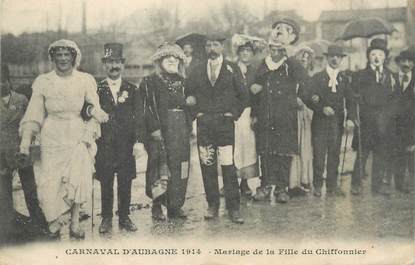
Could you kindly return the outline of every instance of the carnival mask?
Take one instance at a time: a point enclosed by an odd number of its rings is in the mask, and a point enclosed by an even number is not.
[[[371,51],[370,50],[369,57],[368,55],[370,64],[376,67],[380,66],[384,64],[386,58],[385,53],[383,50],[375,49]]]
[[[279,23],[272,29],[271,33],[271,37],[273,42],[282,44],[283,45],[289,45],[295,41],[296,37],[296,35],[292,26],[284,23]]]

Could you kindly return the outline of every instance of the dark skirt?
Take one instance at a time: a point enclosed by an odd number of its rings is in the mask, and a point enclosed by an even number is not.
[[[184,111],[180,110],[169,110],[167,117],[167,129],[163,132],[163,136],[165,143],[166,162],[170,173],[167,190],[160,198],[163,203],[169,209],[179,209],[184,205],[188,179],[189,168],[190,150],[189,133],[186,115]],[[148,168],[146,178],[146,191],[148,196],[155,199],[152,190],[157,189],[159,183],[163,161],[163,154],[160,156],[160,147],[155,143],[150,143],[149,150],[149,155]]]

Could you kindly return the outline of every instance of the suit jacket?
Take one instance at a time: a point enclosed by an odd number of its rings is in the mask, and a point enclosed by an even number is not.
[[[415,72],[413,72],[410,82],[407,88],[403,92],[403,90],[399,81],[399,74],[394,75],[397,82],[397,87],[396,91],[398,95],[398,100],[396,118],[396,132],[397,148],[405,148],[415,144]]]
[[[245,96],[244,92],[243,79],[238,66],[231,62],[224,59],[217,79],[213,87],[211,84],[207,72],[207,61],[196,66],[194,70],[189,77],[185,85],[189,92],[189,95],[195,96],[197,102],[195,107],[193,107],[193,114],[201,113],[208,114],[216,114],[229,112],[233,114],[233,117],[236,121],[242,113],[244,108]]]
[[[105,123],[101,124],[101,136],[97,141],[98,148],[96,158],[96,164],[97,178],[99,179],[115,172],[120,176],[135,178],[135,160],[132,154],[133,150],[133,145],[137,142],[143,142],[145,133],[144,112],[144,105],[142,99],[137,90],[136,86],[122,79],[121,86],[118,95],[128,95],[124,102],[120,102],[116,103],[112,95],[108,83],[105,79],[97,83],[101,107],[109,116],[109,121]]]
[[[260,92],[253,96],[252,116],[257,118],[257,122],[255,127],[257,144],[257,151],[260,153],[267,153],[287,155],[298,154],[298,117],[297,96],[303,98],[302,92],[307,85],[309,78],[306,71],[298,61],[292,58],[290,58],[280,66],[277,70],[273,71],[269,70],[264,60],[258,68],[255,83],[260,85],[264,88]]]
[[[397,82],[390,71],[385,66],[382,80],[379,82],[376,81],[376,72],[368,66],[367,68],[359,71],[354,74],[352,80],[352,85],[353,93],[358,95],[358,101],[360,105],[360,113],[362,146],[371,148],[384,146],[385,147],[394,142],[394,121],[397,111],[398,101],[396,85]],[[357,137],[354,137],[353,142],[353,147],[357,148]],[[353,116],[356,116],[356,106],[351,109]],[[358,135],[356,131],[354,135]]]
[[[313,125],[317,126],[316,125],[332,121],[338,122],[339,126],[343,125],[345,113],[345,105],[348,114],[348,118],[353,120],[351,111],[352,93],[350,84],[349,79],[344,72],[339,72],[337,79],[338,84],[336,88],[337,92],[332,92],[332,89],[328,85],[330,78],[326,70],[324,70],[312,76],[311,83],[311,87],[312,95],[317,95],[320,99],[318,103],[311,102],[309,105],[313,112]],[[326,116],[323,111],[324,107],[331,107],[335,112],[335,117],[330,117]]]

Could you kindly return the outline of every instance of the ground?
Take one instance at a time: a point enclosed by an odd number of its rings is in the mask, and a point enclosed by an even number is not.
[[[98,233],[98,227],[100,223],[100,182],[94,181],[94,223],[92,227],[92,218],[83,221],[82,226],[85,230],[87,239],[100,240],[131,238],[136,236],[161,238],[170,237],[210,238],[221,237],[248,239],[253,238],[305,239],[309,240],[318,239],[365,240],[387,239],[401,241],[414,240],[414,196],[395,192],[389,197],[370,194],[370,172],[364,183],[364,196],[350,196],[350,174],[343,175],[341,179],[341,186],[347,196],[343,198],[325,197],[317,198],[310,194],[304,197],[292,198],[288,203],[283,205],[275,202],[275,197],[269,202],[256,202],[246,198],[241,201],[241,212],[245,220],[245,224],[239,225],[231,223],[224,208],[224,200],[221,201],[220,219],[213,221],[204,221],[203,215],[207,207],[195,145],[193,143],[191,170],[187,195],[187,199],[184,209],[188,215],[188,219],[184,221],[180,220],[161,222],[153,221],[151,217],[151,201],[144,195],[144,178],[138,178],[134,181],[132,193],[131,217],[138,228],[138,232],[131,234],[118,231],[117,218],[114,218],[114,229],[111,235],[103,236]],[[22,191],[18,189],[14,193],[16,209],[24,214],[28,213],[26,212]],[[346,156],[345,171],[350,173],[353,163],[355,154],[348,145]],[[258,179],[251,179],[249,184],[253,190],[259,185]],[[68,228],[64,227],[62,240],[69,240]],[[86,212],[91,213],[91,203],[84,207]]]

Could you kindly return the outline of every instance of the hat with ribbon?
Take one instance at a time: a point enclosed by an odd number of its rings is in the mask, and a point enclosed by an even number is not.
[[[123,45],[120,43],[106,43],[104,46],[104,56],[102,59],[103,63],[104,62],[107,60],[120,60],[125,61],[125,59],[123,56]]]
[[[173,56],[183,61],[185,61],[186,57],[182,49],[179,45],[170,43],[165,43],[161,45],[160,45],[156,52],[151,56],[151,61],[155,62],[167,56]]]

